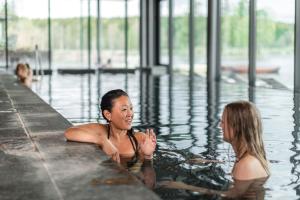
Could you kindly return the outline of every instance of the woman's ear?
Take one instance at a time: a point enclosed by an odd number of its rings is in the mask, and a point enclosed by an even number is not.
[[[103,114],[108,121],[110,122],[111,120],[111,112],[107,111],[109,110],[105,110],[104,109]]]

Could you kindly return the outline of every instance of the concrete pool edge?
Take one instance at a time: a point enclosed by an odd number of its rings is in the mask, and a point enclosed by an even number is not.
[[[0,157],[1,161],[0,172],[0,177],[2,180],[0,184],[0,199],[7,199],[93,199],[160,199],[156,194],[147,188],[131,174],[113,162],[107,162],[108,158],[97,146],[88,144],[70,142],[66,142],[63,135],[64,130],[72,124],[29,89],[19,84],[13,76],[8,74],[0,74],[0,100],[1,104],[0,109]],[[114,178],[128,179],[132,181],[127,184],[117,184],[113,185],[103,184],[103,180]]]

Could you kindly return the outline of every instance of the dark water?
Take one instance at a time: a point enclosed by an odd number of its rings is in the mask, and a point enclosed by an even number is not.
[[[265,185],[265,199],[298,199],[300,195],[300,173],[299,164],[300,160],[299,125],[300,121],[299,102],[299,96],[288,90],[279,90],[264,88],[249,89],[246,83],[233,84],[222,82],[218,84],[207,85],[205,78],[198,76],[191,77],[183,75],[175,75],[171,80],[167,75],[157,77],[147,74],[123,74],[113,75],[109,74],[99,75],[54,75],[50,77],[46,76],[40,81],[33,84],[33,90],[65,117],[75,124],[99,121],[105,122],[99,116],[98,100],[108,90],[119,88],[126,90],[130,95],[134,108],[135,115],[133,125],[140,130],[150,127],[154,128],[157,134],[158,144],[154,159],[153,169],[156,175],[156,182],[171,180],[180,181],[194,185],[220,190],[227,190],[231,180],[230,174],[234,159],[234,154],[230,146],[222,141],[222,136],[218,124],[224,105],[232,101],[243,99],[254,101],[261,112],[264,128],[264,140],[272,174]],[[193,192],[188,192],[184,190],[174,190],[157,187],[153,190],[163,199],[211,199],[212,197]],[[215,163],[197,164],[188,162],[189,158],[197,158],[224,160],[224,163]]]

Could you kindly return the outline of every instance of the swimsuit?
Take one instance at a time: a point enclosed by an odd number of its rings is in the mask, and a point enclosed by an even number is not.
[[[127,131],[127,135],[132,145],[133,149],[135,153],[135,156],[133,157],[137,157],[138,155],[138,142],[136,138],[133,133],[133,129],[131,129]],[[110,126],[111,125],[107,124],[108,136],[108,140],[110,136]]]

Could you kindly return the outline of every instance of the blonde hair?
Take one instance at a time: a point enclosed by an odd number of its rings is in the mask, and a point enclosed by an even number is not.
[[[268,162],[267,162],[262,135],[262,124],[260,114],[258,110],[254,104],[247,101],[236,101],[229,104],[225,106],[224,112],[225,112],[227,118],[227,122],[228,126],[232,129],[233,133],[233,139],[231,137],[232,145],[235,145],[236,149],[239,154],[238,156],[244,155],[246,153],[256,157],[260,162],[265,170],[269,174]]]

